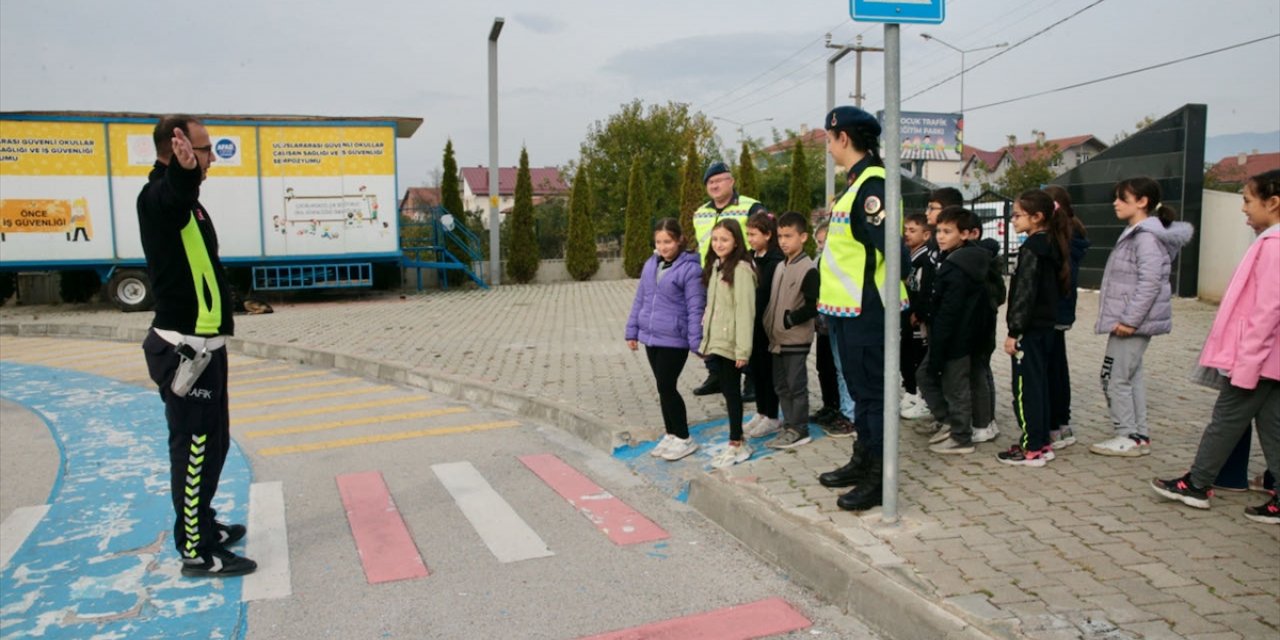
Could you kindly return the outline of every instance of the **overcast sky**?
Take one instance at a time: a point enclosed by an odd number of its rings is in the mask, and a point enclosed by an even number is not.
[[[0,110],[117,110],[420,117],[426,120],[414,138],[399,142],[400,185],[421,185],[439,165],[446,138],[452,138],[461,165],[487,164],[487,35],[495,16],[507,19],[500,40],[500,162],[512,166],[526,144],[533,165],[558,165],[574,158],[589,126],[636,97],[648,103],[686,102],[707,114],[743,123],[773,117],[745,128],[748,135],[769,138],[770,128],[819,127],[825,110],[825,32],[844,43],[861,34],[867,47],[883,44],[883,27],[851,21],[846,0],[706,0],[653,0],[643,3],[567,0],[469,2],[352,0],[268,1],[225,0],[209,3],[0,0]],[[986,149],[999,148],[1011,132],[1028,141],[1034,128],[1054,138],[1091,133],[1106,142],[1147,115],[1161,116],[1189,102],[1208,103],[1208,135],[1280,129],[1280,38],[1148,72],[984,110],[975,107],[1197,54],[1280,32],[1280,3],[1275,0],[1108,0],[965,74],[966,141]],[[960,54],[919,36],[926,31],[963,50],[1022,40],[1097,0],[949,0],[944,25],[902,27],[902,96],[909,96],[960,71]],[[960,82],[953,80],[904,102],[903,110],[953,112],[960,107]],[[883,109],[883,56],[865,54],[863,86],[869,110]],[[851,104],[855,65],[850,55],[837,67],[837,102]],[[738,126],[720,122],[724,144],[736,146]],[[964,61],[970,68],[998,50],[969,53]]]

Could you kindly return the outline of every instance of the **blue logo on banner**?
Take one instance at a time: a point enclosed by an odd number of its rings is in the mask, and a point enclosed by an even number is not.
[[[227,138],[225,138],[218,141],[215,146],[215,151],[219,158],[226,159],[234,157],[237,151],[237,147],[234,141]]]

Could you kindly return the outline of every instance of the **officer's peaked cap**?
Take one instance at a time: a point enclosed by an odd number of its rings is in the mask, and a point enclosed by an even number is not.
[[[825,129],[843,129],[858,128],[867,130],[874,136],[879,136],[882,128],[876,117],[860,108],[846,105],[837,107],[830,111],[826,117],[825,124]]]

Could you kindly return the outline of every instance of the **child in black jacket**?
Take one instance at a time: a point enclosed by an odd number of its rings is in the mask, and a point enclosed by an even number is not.
[[[940,424],[931,438],[931,451],[942,454],[961,454],[973,452],[973,402],[970,377],[974,357],[980,357],[989,338],[990,329],[984,320],[989,310],[985,281],[991,259],[989,251],[965,240],[976,220],[972,213],[960,207],[947,207],[938,216],[934,234],[943,256],[936,275],[931,303],[931,316],[928,324],[930,341],[926,365],[919,383],[933,416]]]
[[[917,370],[925,358],[927,343],[925,328],[929,315],[929,309],[935,271],[934,258],[929,249],[932,235],[925,213],[915,213],[907,217],[904,226],[904,239],[911,257],[911,271],[907,279],[908,309],[903,312],[901,326],[900,372],[902,376],[904,392],[900,408],[902,417],[908,419],[926,418],[930,415],[926,402],[919,393],[917,382]]]

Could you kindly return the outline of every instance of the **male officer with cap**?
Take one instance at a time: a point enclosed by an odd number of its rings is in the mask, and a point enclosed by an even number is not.
[[[174,542],[182,559],[182,574],[191,577],[230,577],[255,571],[257,564],[226,549],[246,535],[244,525],[218,523],[211,505],[230,444],[225,339],[233,333],[231,290],[218,255],[218,240],[209,214],[199,201],[200,188],[215,157],[209,134],[201,122],[192,116],[173,115],[163,117],[152,132],[158,158],[136,201],[141,241],[156,299],[155,318],[142,346],[151,379],[158,385],[169,429],[170,483],[175,513]]]
[[[748,218],[752,215],[765,211],[763,205],[755,199],[738,194],[733,177],[726,163],[718,161],[710,164],[704,173],[704,184],[710,200],[697,209],[693,216],[693,225],[700,258],[700,264],[704,264],[710,247],[710,238],[712,230],[721,219],[733,219],[738,221],[745,232]],[[708,361],[708,376],[704,383],[694,390],[695,395],[712,395],[720,392],[715,372]],[[754,402],[754,389],[749,375],[742,399],[747,402]]]
[[[854,106],[844,106],[832,110],[825,119],[828,151],[837,165],[848,168],[848,187],[833,204],[826,245],[820,263],[820,292],[818,309],[827,319],[831,339],[839,355],[842,373],[856,406],[854,421],[857,433],[851,460],[839,469],[819,475],[820,484],[829,487],[854,487],[836,500],[840,509],[862,511],[881,504],[884,433],[883,424],[884,388],[883,382],[885,341],[884,304],[880,294],[885,284],[885,168],[879,154],[880,125],[874,116]],[[906,301],[905,287],[899,281],[900,299]],[[904,247],[901,256],[910,256]]]

